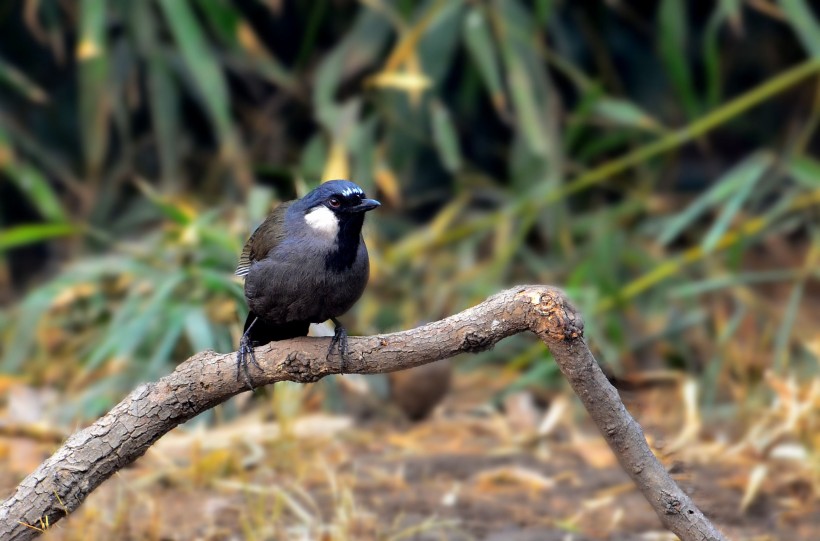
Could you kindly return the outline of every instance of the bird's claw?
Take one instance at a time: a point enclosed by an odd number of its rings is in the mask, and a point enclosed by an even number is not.
[[[239,348],[237,354],[237,373],[236,377],[238,381],[243,378],[249,390],[253,391],[254,387],[252,382],[248,365],[253,364],[258,370],[263,371],[256,358],[255,351],[249,338],[246,333],[241,339]],[[250,364],[247,360],[250,359]]]
[[[334,334],[329,346],[327,356],[328,362],[333,353],[333,349],[337,347],[339,354],[341,363],[340,372],[343,374],[347,371],[345,366],[348,353],[348,337],[346,329],[342,326],[340,322],[333,320],[335,325]]]

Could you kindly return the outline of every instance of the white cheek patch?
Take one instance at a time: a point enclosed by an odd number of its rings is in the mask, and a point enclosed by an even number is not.
[[[311,227],[314,232],[323,237],[334,239],[338,233],[339,229],[339,223],[337,217],[331,210],[324,206],[319,206],[305,215],[305,221],[309,227]]]

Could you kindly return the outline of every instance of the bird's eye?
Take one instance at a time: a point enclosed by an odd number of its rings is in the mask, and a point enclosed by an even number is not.
[[[341,206],[341,203],[339,199],[335,197],[333,197],[328,200],[328,204],[333,208],[337,208]]]

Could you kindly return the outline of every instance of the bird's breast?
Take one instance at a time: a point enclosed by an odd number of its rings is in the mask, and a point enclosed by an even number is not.
[[[339,258],[330,258],[331,251],[319,247],[314,243],[299,245],[286,244],[263,260],[253,264],[245,281],[245,292],[250,308],[264,319],[274,323],[293,321],[321,322],[333,317],[341,316],[351,308],[363,293],[369,278],[369,258],[363,241],[356,249],[349,263],[341,266]]]

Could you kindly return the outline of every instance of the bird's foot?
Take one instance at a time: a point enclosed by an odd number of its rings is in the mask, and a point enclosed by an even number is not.
[[[335,325],[334,334],[329,346],[327,356],[328,362],[333,353],[333,349],[337,347],[339,354],[341,363],[340,373],[344,374],[346,371],[346,360],[348,352],[348,336],[346,330],[339,321],[334,318],[331,318]]]
[[[238,381],[243,378],[249,390],[253,391],[254,387],[250,375],[249,364],[253,364],[258,370],[263,371],[256,358],[253,345],[247,333],[245,333],[240,340],[240,345],[237,354],[237,373],[236,377]]]

